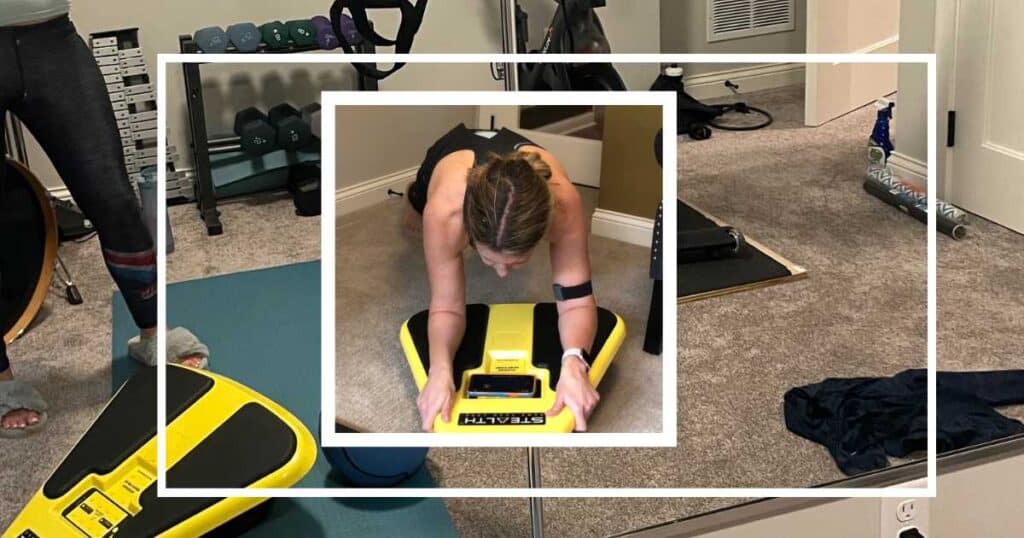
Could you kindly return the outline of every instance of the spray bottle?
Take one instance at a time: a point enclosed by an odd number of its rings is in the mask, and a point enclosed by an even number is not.
[[[894,149],[894,146],[891,140],[889,130],[889,126],[895,104],[886,98],[881,98],[875,101],[875,106],[877,113],[876,121],[872,130],[868,143],[868,158],[870,165],[886,166],[887,160]]]

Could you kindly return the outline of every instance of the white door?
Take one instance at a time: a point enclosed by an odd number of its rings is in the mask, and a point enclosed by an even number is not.
[[[600,184],[601,158],[602,141],[519,128],[519,108],[515,106],[479,106],[477,128],[488,129],[492,124],[497,128],[505,127],[519,133],[554,154],[565,167],[571,181],[576,184],[598,188]]]
[[[899,3],[891,0],[812,0],[807,3],[807,53],[898,53],[899,25]],[[805,73],[805,126],[819,126],[896,90],[897,84],[897,64],[808,64]]]
[[[1019,0],[960,0],[957,29],[954,104],[956,112],[956,125],[952,172],[947,189],[947,201],[1017,231],[1024,232],[1024,109],[1017,103],[1024,88],[1024,71],[1021,67],[1021,59],[1024,55],[1024,32],[1020,31],[1024,18],[1024,3]]]

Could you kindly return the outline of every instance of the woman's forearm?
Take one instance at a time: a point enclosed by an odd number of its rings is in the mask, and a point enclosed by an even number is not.
[[[596,300],[591,296],[585,299],[574,300],[574,305],[560,305],[558,324],[560,338],[563,349],[578,348],[584,349],[590,352],[590,348],[593,344],[597,328],[597,317]]]
[[[454,356],[462,340],[466,325],[465,313],[447,310],[430,310],[428,321],[429,362],[430,366],[428,375],[452,375],[452,365]]]

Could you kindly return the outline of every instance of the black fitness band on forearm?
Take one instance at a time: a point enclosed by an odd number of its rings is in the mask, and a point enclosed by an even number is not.
[[[553,285],[554,295],[557,301],[562,301],[580,298],[592,295],[593,292],[591,280],[579,285],[565,287],[558,284]]]

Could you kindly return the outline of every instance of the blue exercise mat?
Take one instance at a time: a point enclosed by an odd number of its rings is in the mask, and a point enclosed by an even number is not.
[[[167,292],[168,327],[184,326],[196,334],[211,350],[210,369],[241,382],[282,405],[298,417],[316,436],[320,406],[320,262],[304,263],[169,284]],[[244,536],[416,536],[441,537],[458,536],[442,499],[358,499],[282,498],[274,501],[269,518]],[[120,294],[115,291],[112,306],[113,376],[112,393],[141,366],[127,356],[126,341],[138,332]],[[295,487],[341,487],[328,474],[330,468],[321,452],[314,467]],[[404,487],[437,487],[425,466]]]

